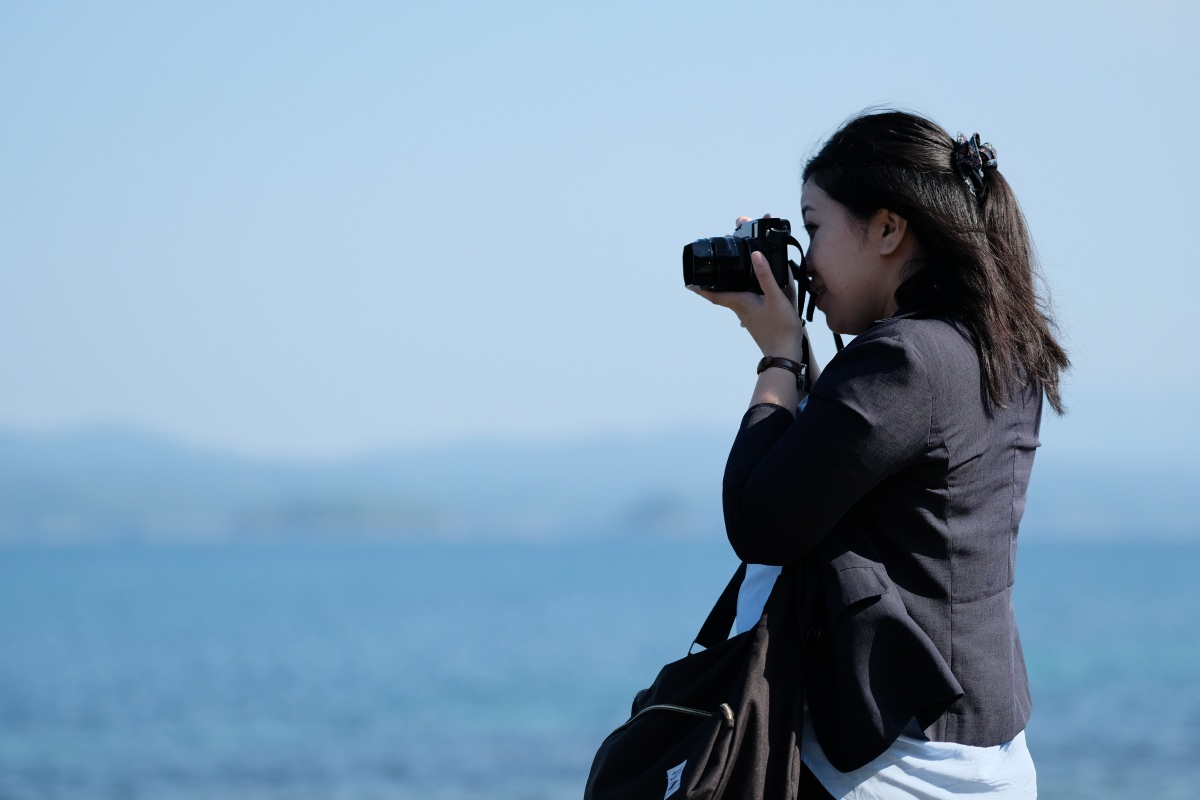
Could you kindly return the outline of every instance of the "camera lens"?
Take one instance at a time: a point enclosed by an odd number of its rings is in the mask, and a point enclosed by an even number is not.
[[[683,270],[685,284],[723,291],[761,291],[750,261],[750,249],[746,238],[733,236],[699,239],[683,248]]]

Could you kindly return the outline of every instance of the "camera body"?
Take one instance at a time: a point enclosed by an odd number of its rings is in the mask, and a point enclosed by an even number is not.
[[[750,257],[753,252],[763,252],[770,266],[774,277],[781,288],[786,286],[789,276],[788,244],[798,245],[792,235],[789,220],[767,217],[744,222],[729,236],[699,239],[683,248],[683,273],[685,285],[694,285],[713,291],[746,291],[762,294],[762,289],[753,270]]]

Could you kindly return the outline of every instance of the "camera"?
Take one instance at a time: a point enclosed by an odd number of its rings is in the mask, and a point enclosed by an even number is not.
[[[714,291],[746,291],[763,294],[749,258],[753,252],[762,252],[768,261],[775,279],[781,288],[786,286],[789,276],[789,267],[804,286],[807,277],[802,266],[789,261],[786,248],[790,244],[800,249],[800,245],[792,235],[789,220],[767,217],[744,222],[729,236],[699,239],[683,248],[683,273],[685,285],[694,285]],[[801,265],[804,253],[801,249]]]

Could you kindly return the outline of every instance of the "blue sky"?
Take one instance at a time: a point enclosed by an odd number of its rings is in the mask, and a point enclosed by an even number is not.
[[[270,456],[321,456],[480,437],[551,439],[673,427],[735,425],[753,386],[756,349],[734,318],[683,290],[678,257],[683,243],[728,231],[738,213],[799,217],[799,167],[841,120],[871,104],[897,104],[993,142],[1029,219],[1075,367],[1067,385],[1068,418],[1047,423],[1043,438],[1061,458],[1162,463],[1199,446],[1200,361],[1188,348],[1200,287],[1192,245],[1200,162],[1196,155],[1199,12],[1188,3],[835,3],[745,6],[711,3],[132,3],[5,3],[0,13],[0,427],[36,430],[100,423],[132,424],[205,445]]]

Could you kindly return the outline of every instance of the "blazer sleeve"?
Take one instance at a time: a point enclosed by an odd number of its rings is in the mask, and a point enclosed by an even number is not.
[[[933,402],[930,380],[919,355],[894,328],[890,331],[867,331],[831,360],[814,387],[803,412],[794,417],[782,407],[763,404],[747,410],[728,458],[723,484],[723,508],[729,542],[742,561],[771,565],[790,564],[813,548],[851,507],[883,479],[920,460],[928,448]]]

